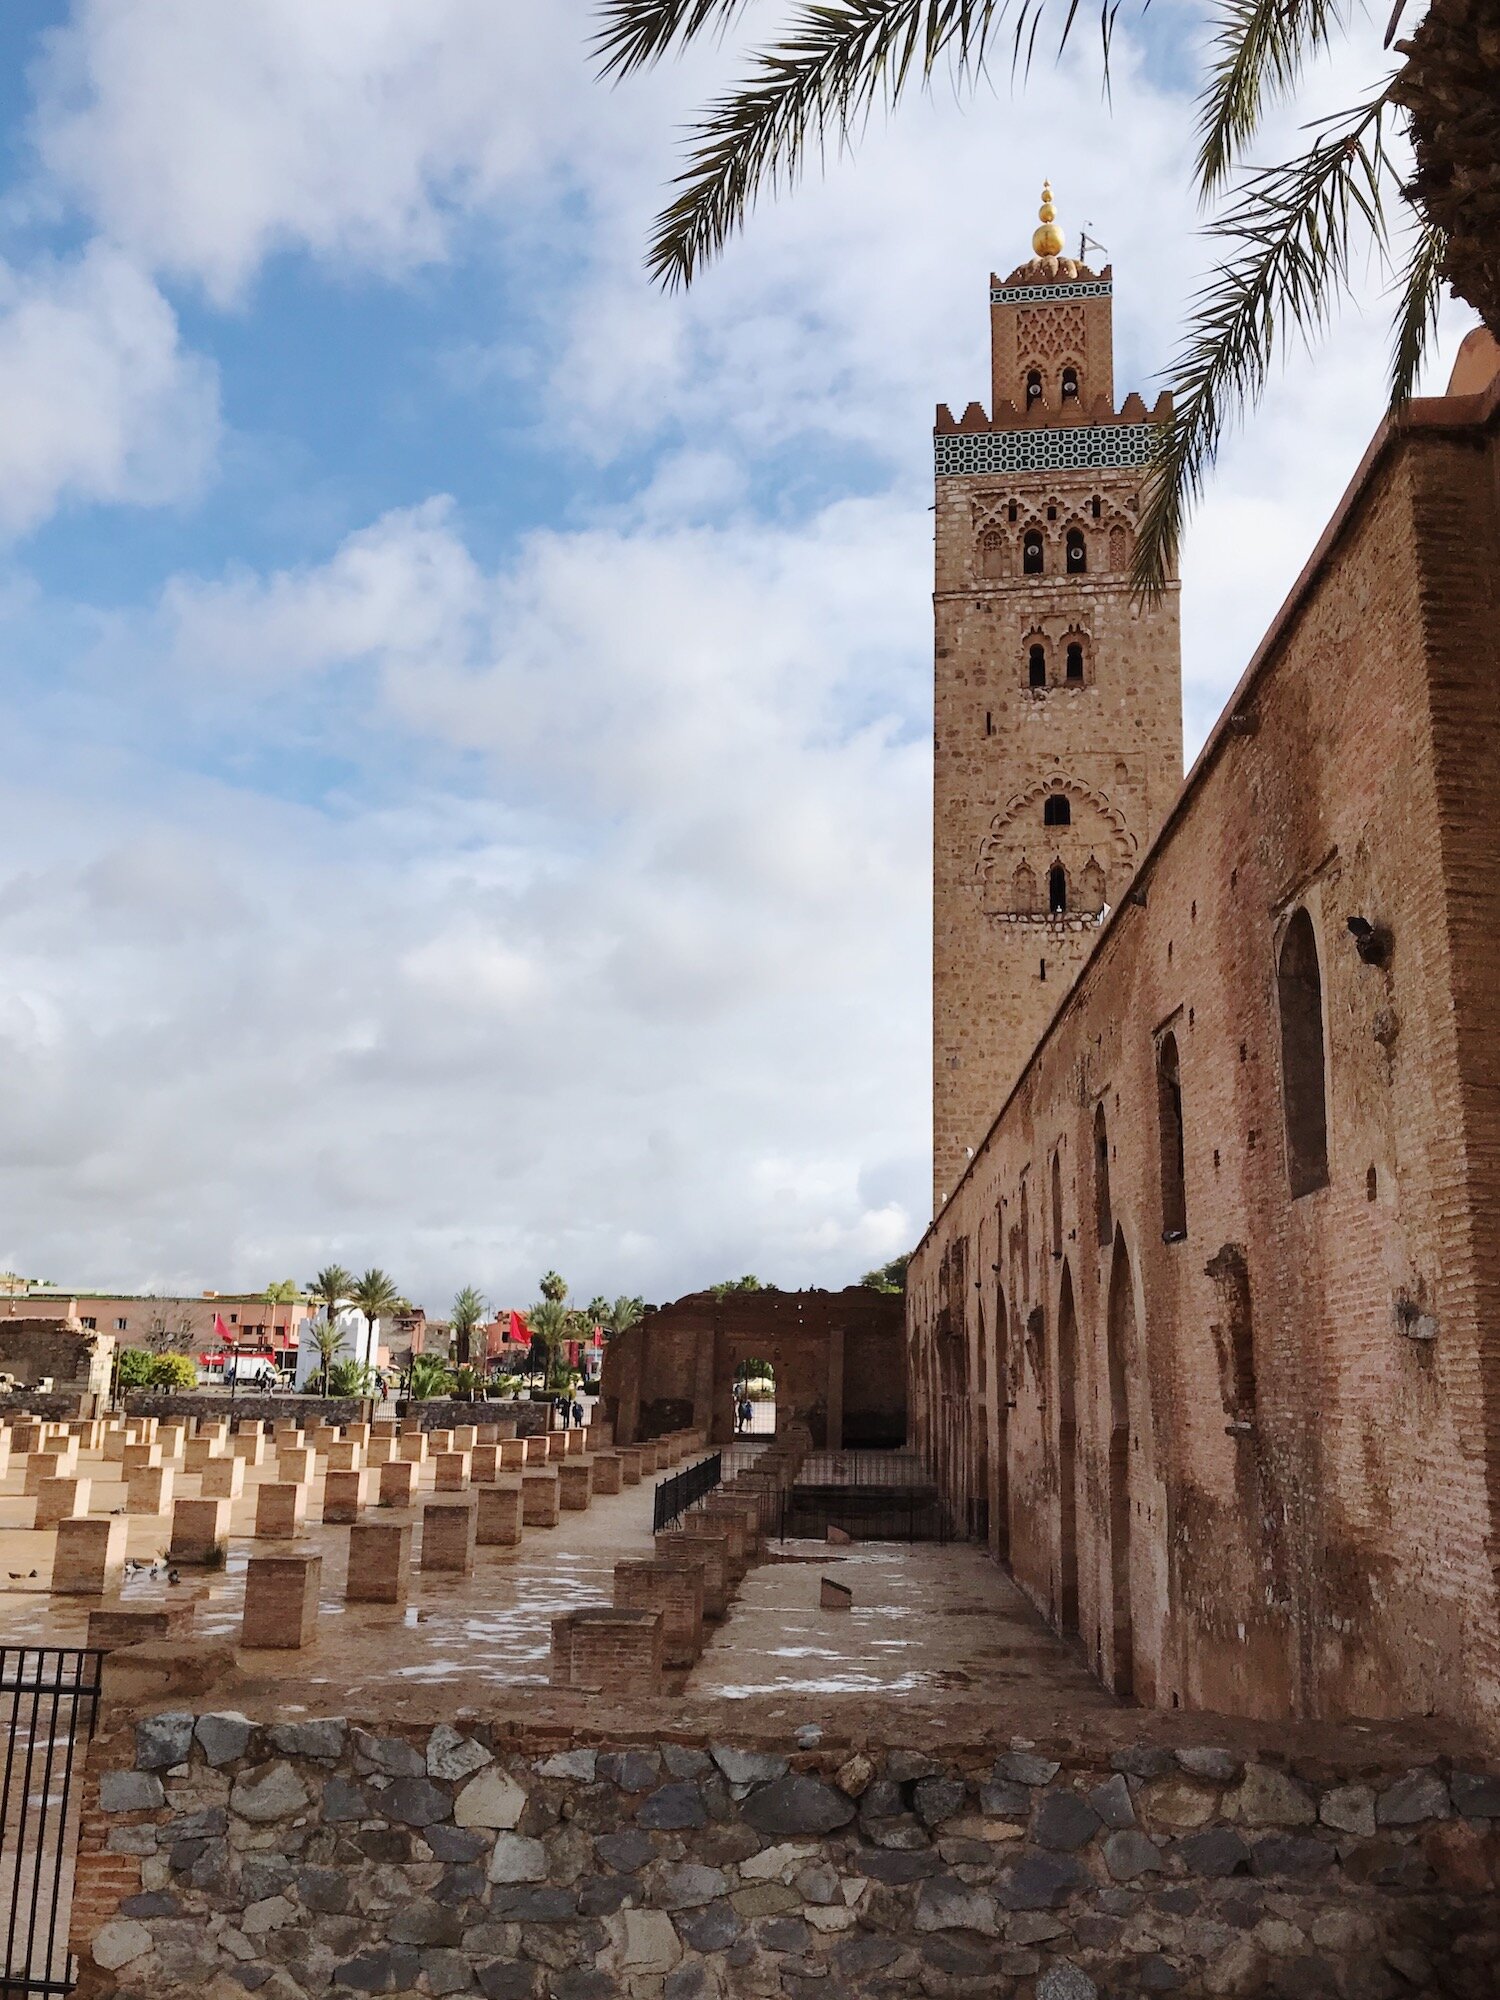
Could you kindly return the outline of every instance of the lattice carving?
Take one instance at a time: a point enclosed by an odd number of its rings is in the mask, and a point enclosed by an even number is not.
[[[1047,917],[1045,885],[1051,867],[1061,864],[1069,882],[1069,915],[1095,915],[1109,897],[1111,880],[1120,884],[1133,870],[1137,842],[1119,809],[1103,794],[1071,776],[1054,776],[1035,781],[1013,796],[991,822],[976,859],[974,880],[985,914],[1017,919]],[[1056,794],[1069,798],[1071,818],[1067,826],[1045,824],[1043,802]]]
[[[1046,309],[1023,309],[1016,313],[1016,335],[1017,353],[1024,357],[1022,368],[1066,361],[1079,366],[1085,345],[1085,323],[1083,307],[1075,303]]]

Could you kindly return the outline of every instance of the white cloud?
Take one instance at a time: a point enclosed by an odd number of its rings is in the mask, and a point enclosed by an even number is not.
[[[0,389],[7,415],[0,433],[0,527],[12,533],[29,529],[70,499],[150,504],[189,498],[199,490],[210,466],[218,435],[217,382],[212,366],[181,348],[174,312],[150,279],[122,255],[96,243],[74,260],[37,263],[27,270],[0,267]]]

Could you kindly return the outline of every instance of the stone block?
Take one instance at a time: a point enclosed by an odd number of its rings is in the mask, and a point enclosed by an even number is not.
[[[106,1430],[101,1447],[101,1454],[106,1462],[118,1464],[123,1462],[124,1451],[131,1442],[121,1424]],[[16,1441],[16,1434],[12,1431],[12,1449],[19,1452],[30,1447],[24,1447]]]
[[[424,1572],[469,1574],[474,1566],[477,1526],[477,1511],[474,1496],[456,1497],[449,1496],[428,1500],[423,1508],[420,1565]]]
[[[434,1429],[427,1434],[429,1455],[437,1455],[450,1452],[454,1449],[452,1429]]]
[[[99,1595],[117,1591],[123,1579],[128,1527],[125,1518],[116,1516],[104,1518],[71,1517],[58,1521],[51,1587],[54,1593],[74,1595]]]
[[[663,1672],[663,1623],[660,1611],[590,1606],[553,1618],[549,1679],[552,1685],[610,1694],[652,1694],[660,1692]]]
[[[523,1463],[529,1466],[545,1464],[550,1460],[551,1455],[548,1434],[540,1433],[521,1439],[524,1449]]]
[[[583,1427],[574,1427],[563,1433],[565,1441],[565,1454],[569,1457],[581,1456],[586,1452],[587,1436]]]
[[[441,1493],[460,1493],[469,1489],[471,1460],[469,1451],[455,1449],[436,1453],[434,1457],[434,1491]]]
[[[70,1477],[76,1475],[78,1456],[76,1441],[69,1440],[66,1444],[48,1443],[35,1450],[28,1456],[24,1478],[24,1494],[36,1497],[44,1480],[60,1477]]]
[[[494,1421],[479,1424],[475,1427],[476,1431],[475,1442],[476,1447],[497,1445],[500,1440],[500,1425]]]
[[[86,1644],[92,1648],[115,1650],[152,1640],[171,1640],[186,1638],[193,1630],[200,1593],[178,1588],[163,1601],[147,1603],[111,1599],[89,1613]]]
[[[457,1426],[453,1429],[451,1449],[456,1452],[472,1452],[479,1441],[477,1425],[470,1424]]]
[[[372,1440],[372,1424],[363,1421],[343,1426],[343,1439],[366,1450]]]
[[[329,1470],[342,1472],[357,1471],[361,1468],[363,1460],[363,1447],[354,1441],[345,1438],[334,1441],[327,1449],[326,1463]]]
[[[515,1417],[498,1420],[494,1427],[497,1435],[496,1441],[504,1443],[517,1441],[518,1424]]]
[[[227,1544],[230,1504],[226,1498],[179,1498],[174,1501],[172,1518],[173,1522],[169,1553],[174,1562],[211,1563],[221,1558]]]
[[[324,1477],[321,1518],[325,1524],[349,1524],[358,1520],[364,1502],[365,1476],[360,1470],[329,1470]]]
[[[614,1602],[619,1607],[660,1612],[662,1619],[662,1656],[665,1666],[691,1667],[703,1649],[704,1565],[682,1558],[658,1557],[617,1562],[614,1571]]]
[[[589,1507],[592,1497],[592,1465],[586,1457],[563,1461],[557,1468],[559,1488],[559,1507],[565,1511],[583,1511]],[[571,1434],[582,1437],[581,1431]]]
[[[820,1579],[819,1605],[821,1609],[838,1612],[848,1612],[852,1607],[852,1588],[825,1577]]]
[[[475,1485],[492,1483],[500,1473],[500,1445],[496,1442],[479,1442],[475,1446],[470,1454],[470,1478]]]
[[[34,1527],[39,1529],[56,1527],[61,1521],[88,1515],[92,1481],[86,1475],[43,1477],[37,1489]]]
[[[230,1500],[240,1496],[244,1490],[246,1463],[243,1459],[235,1457],[217,1457],[209,1460],[202,1470],[200,1491],[204,1497]]]
[[[266,1462],[266,1438],[257,1422],[252,1429],[243,1425],[230,1441],[230,1455],[242,1461],[245,1466],[259,1467]]]
[[[487,1547],[516,1547],[522,1539],[523,1521],[523,1496],[521,1483],[518,1479],[477,1488],[477,1544]]]
[[[704,1578],[704,1613],[707,1618],[722,1618],[727,1612],[733,1583],[729,1559],[729,1539],[726,1533],[690,1532],[680,1527],[657,1532],[654,1545],[659,1555],[695,1561],[701,1566]]]
[[[640,1455],[640,1468],[642,1478],[653,1478],[658,1471],[660,1462],[658,1445],[655,1439],[641,1442],[637,1448]]]
[[[376,1438],[397,1439],[401,1433],[401,1424],[396,1418],[381,1418],[374,1421],[371,1425],[372,1440]]]
[[[376,1519],[353,1524],[350,1533],[345,1601],[390,1604],[404,1604],[408,1592],[412,1545],[412,1525],[408,1522],[383,1521]]]
[[[622,1489],[623,1467],[619,1454],[608,1451],[591,1453],[590,1462],[593,1468],[593,1488],[596,1495],[607,1496],[618,1494]]]
[[[527,1463],[527,1439],[511,1438],[500,1440],[500,1463],[503,1470],[519,1470]]]
[[[404,1430],[399,1442],[401,1461],[415,1465],[425,1463],[428,1453],[428,1445],[426,1435],[420,1431],[414,1432]]]
[[[220,1440],[196,1435],[186,1441],[183,1454],[183,1466],[187,1475],[199,1475],[212,1460],[220,1455]]]
[[[160,1467],[163,1462],[162,1447],[159,1441],[135,1443],[124,1443],[119,1463],[128,1482],[131,1471]]]
[[[127,1475],[125,1508],[128,1515],[167,1515],[173,1505],[176,1472],[172,1465],[143,1466]]]
[[[322,1563],[322,1555],[311,1550],[291,1553],[251,1556],[247,1565],[241,1643],[250,1648],[295,1649],[309,1644],[316,1624]]]
[[[403,1458],[390,1461],[380,1468],[378,1502],[381,1507],[402,1508],[411,1506],[416,1487],[417,1465],[415,1461]]]
[[[310,1484],[315,1472],[315,1454],[309,1446],[295,1444],[289,1444],[278,1449],[277,1460],[277,1476],[280,1481],[306,1486]]]
[[[320,1453],[326,1452],[330,1446],[339,1441],[340,1433],[338,1426],[324,1423],[315,1427],[312,1437],[313,1448]]]
[[[229,1427],[226,1420],[204,1416],[195,1420],[194,1436],[221,1447],[226,1444],[229,1434]]]
[[[399,1441],[394,1437],[378,1435],[371,1439],[366,1449],[366,1462],[373,1469],[382,1468],[398,1455]]]
[[[642,1477],[642,1448],[638,1446],[617,1446],[617,1454],[621,1461],[623,1485],[628,1486],[640,1484]]]
[[[305,1520],[306,1510],[306,1488],[299,1482],[281,1480],[264,1483],[258,1488],[254,1534],[257,1540],[281,1540],[294,1538]]]
[[[529,1469],[522,1475],[523,1521],[526,1527],[555,1527],[558,1523],[560,1508],[558,1475],[554,1469]]]
[[[546,1456],[548,1462],[556,1463],[566,1458],[568,1449],[568,1433],[560,1430],[554,1430],[545,1434]]]

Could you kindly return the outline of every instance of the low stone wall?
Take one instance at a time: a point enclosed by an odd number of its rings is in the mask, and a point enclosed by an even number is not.
[[[446,1397],[407,1402],[403,1420],[419,1420],[423,1430],[452,1429],[459,1426],[515,1420],[518,1437],[545,1433],[551,1425],[551,1404],[538,1402],[499,1400],[458,1401]],[[380,1414],[394,1415],[394,1403],[387,1403]]]
[[[77,1417],[86,1398],[77,1389],[55,1392],[43,1392],[22,1387],[12,1392],[0,1394],[0,1418],[29,1414],[50,1421],[60,1421]]]
[[[135,1416],[204,1418],[210,1420],[293,1422],[306,1429],[321,1424],[344,1425],[363,1421],[370,1406],[361,1398],[318,1397],[292,1393],[256,1393],[242,1390],[231,1397],[227,1391],[198,1389],[172,1393],[147,1390],[128,1391],[122,1400],[126,1415]]]
[[[419,1727],[308,1717],[264,1721],[179,1696],[166,1711],[142,1716],[108,1702],[88,1765],[73,1931],[82,1996],[371,1994],[482,1995],[488,2000],[707,2000],[737,1995],[819,2000],[920,1995],[1053,2000],[1161,1993],[1382,2000],[1493,1996],[1500,1931],[1491,1887],[1500,1850],[1500,1777],[1435,1761],[1411,1769],[1248,1762],[1216,1746],[1055,1755],[1024,1746],[939,1759],[871,1745],[797,1752],[728,1740],[586,1739],[557,1728],[526,1733],[470,1718]]]

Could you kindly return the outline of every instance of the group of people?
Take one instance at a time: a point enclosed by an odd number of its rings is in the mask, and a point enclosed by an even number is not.
[[[582,1402],[563,1393],[554,1399],[554,1408],[560,1420],[560,1427],[566,1430],[571,1427],[583,1428],[585,1421],[585,1412]]]
[[[735,1428],[737,1433],[742,1434],[750,1430],[754,1415],[754,1406],[747,1391],[741,1390],[737,1396],[735,1410]]]

